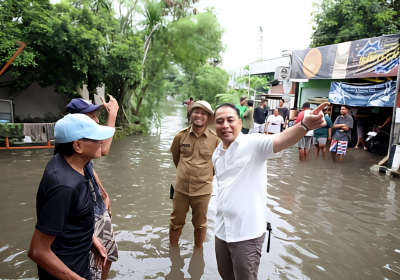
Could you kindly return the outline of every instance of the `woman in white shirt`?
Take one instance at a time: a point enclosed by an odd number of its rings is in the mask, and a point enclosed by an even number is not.
[[[265,133],[268,134],[276,134],[281,132],[281,124],[284,124],[284,120],[283,120],[282,116],[279,115],[278,109],[275,109],[273,115],[269,116],[266,121],[265,129]]]

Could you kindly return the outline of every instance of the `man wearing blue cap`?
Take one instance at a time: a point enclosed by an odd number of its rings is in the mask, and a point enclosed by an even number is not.
[[[44,172],[37,194],[37,221],[28,255],[32,260],[38,264],[38,273],[39,279],[91,279],[89,267],[89,253],[91,249],[95,252],[98,260],[104,264],[106,259],[101,257],[97,251],[92,248],[92,238],[94,230],[94,209],[97,200],[93,186],[94,182],[89,173],[87,163],[93,159],[101,157],[101,149],[102,141],[113,136],[115,128],[108,127],[99,125],[87,116],[82,114],[69,114],[57,122],[55,126],[55,139],[57,143],[57,154],[49,161]]]
[[[75,113],[79,113],[88,115],[91,118],[97,123],[99,123],[98,119],[97,114],[98,109],[102,106],[107,110],[108,114],[107,123],[106,125],[110,127],[115,127],[115,125],[117,114],[119,108],[118,104],[116,100],[112,95],[108,95],[110,99],[108,103],[105,102],[104,98],[100,97],[103,103],[102,105],[95,105],[81,98],[77,98],[72,100],[66,107],[66,112],[74,114]],[[112,142],[112,138],[103,141],[102,150],[102,156],[106,156],[108,153]]]
[[[92,278],[94,280],[107,279],[112,262],[118,261],[118,250],[111,221],[111,210],[109,198],[96,173],[93,168],[93,163],[92,161],[88,163],[88,168],[90,176],[94,179],[94,190],[98,198],[98,199],[95,209],[95,233],[93,237],[93,243],[99,251],[104,251],[107,255],[107,261],[104,267],[96,266],[95,257],[92,252],[90,256],[90,267]],[[118,110],[118,104],[115,98],[110,95],[109,94],[110,100],[107,104],[102,98],[103,105],[94,105],[87,101],[80,98],[74,99],[66,106],[66,111],[73,114],[78,113],[85,114],[98,123],[97,112],[100,106],[104,106],[108,112],[107,126],[114,127]],[[101,152],[103,156],[107,155],[111,146],[112,138],[110,138],[103,141]]]

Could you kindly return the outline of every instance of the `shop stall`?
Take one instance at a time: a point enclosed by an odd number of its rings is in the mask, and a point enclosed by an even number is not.
[[[350,146],[354,146],[358,138],[356,126],[362,124],[363,129],[361,137],[365,139],[374,134],[384,134],[379,141],[383,142],[379,148],[370,147],[372,152],[386,153],[390,146],[399,142],[400,121],[396,122],[396,111],[399,106],[397,97],[399,90],[398,80],[399,60],[399,42],[400,34],[393,34],[384,36],[365,39],[315,48],[311,48],[292,52],[291,60],[290,79],[301,81],[299,91],[301,95],[298,102],[310,101],[316,98],[327,98],[332,103],[331,116],[333,122],[340,113],[340,105],[347,105],[352,108],[351,113],[355,120],[355,126],[353,130],[354,137]],[[313,85],[307,86],[308,81]],[[326,90],[329,84],[329,91]]]

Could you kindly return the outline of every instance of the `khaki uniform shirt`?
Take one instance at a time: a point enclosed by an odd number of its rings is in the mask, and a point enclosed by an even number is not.
[[[253,109],[254,108],[250,107],[244,112],[243,116],[243,120],[242,127],[248,129],[249,129],[253,126],[251,125],[253,118]]]
[[[214,172],[212,161],[212,155],[220,141],[214,132],[207,128],[202,135],[197,136],[192,130],[192,126],[191,126],[182,130],[176,135],[170,148],[177,171],[176,178],[174,186],[174,190],[190,196],[198,196],[212,193],[212,184]]]

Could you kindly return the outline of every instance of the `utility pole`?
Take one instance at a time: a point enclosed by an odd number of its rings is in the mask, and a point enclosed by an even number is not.
[[[260,27],[259,32],[259,43],[258,54],[257,61],[261,61],[262,59],[262,53],[263,37],[263,32],[262,27]]]

